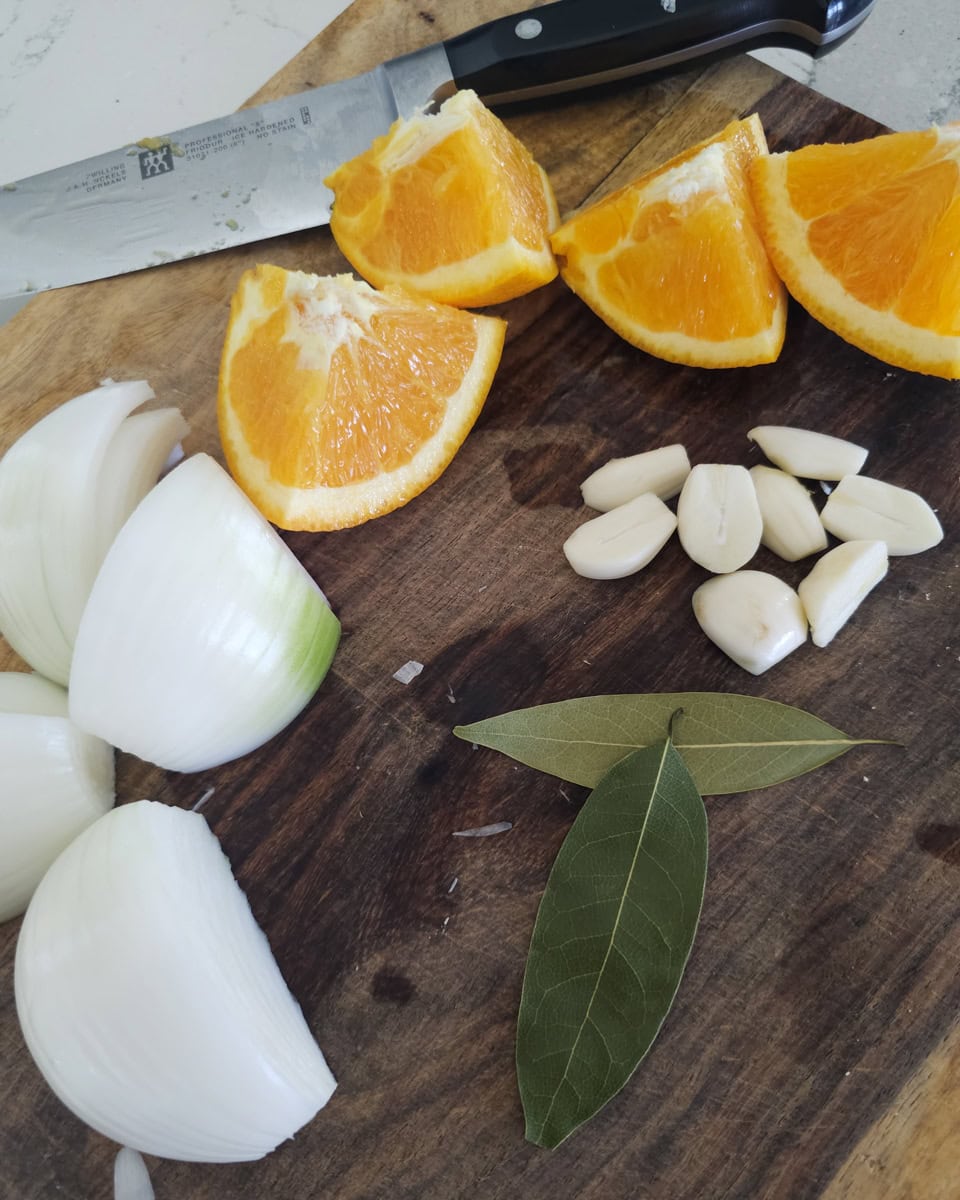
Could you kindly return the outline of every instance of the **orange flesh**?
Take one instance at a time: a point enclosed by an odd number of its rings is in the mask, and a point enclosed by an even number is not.
[[[775,288],[761,243],[754,234],[737,259],[729,259],[730,239],[739,239],[735,211],[718,200],[681,219],[666,205],[655,205],[642,210],[634,227],[634,242],[597,270],[597,285],[613,303],[649,329],[660,331],[674,330],[713,342],[749,335],[766,326],[775,306]]]
[[[254,456],[270,464],[270,475],[281,485],[292,487],[337,486],[367,480],[405,464],[438,429],[445,413],[445,399],[457,390],[476,350],[477,337],[469,314],[430,312],[419,321],[406,310],[400,316],[377,312],[359,336],[337,346],[329,358],[329,372],[316,368],[327,356],[322,319],[304,303],[286,304],[263,321],[234,355],[231,365],[230,400]],[[284,418],[279,421],[274,406],[263,399],[272,394],[282,398]]]
[[[858,143],[814,145],[792,152],[789,160],[788,189],[792,206],[803,219],[808,220],[837,209],[861,196],[865,191],[894,179],[915,167],[936,146],[936,135],[930,130],[919,133],[885,135]]]
[[[960,378],[960,122],[919,132],[889,134],[852,144],[810,146],[757,163],[750,169],[765,238],[779,272],[795,296],[812,314],[851,343],[893,365],[951,379]]]
[[[716,137],[691,148],[572,218],[551,239],[569,285],[603,315],[623,326],[618,332],[636,331],[637,344],[647,335],[678,333],[711,344],[750,337],[769,329],[782,302],[782,287],[771,265],[756,225],[754,207],[742,173],[747,163],[763,150],[747,122],[734,123]],[[719,142],[723,147],[725,167],[722,180],[713,185],[702,176],[685,200],[663,199],[655,184],[669,169],[686,166],[689,173],[678,176],[679,195],[687,178],[696,184],[701,169],[695,160],[705,149]]]
[[[918,259],[949,207],[957,189],[957,167],[952,161],[942,161],[912,171],[879,186],[835,211],[815,219],[809,229],[810,249],[829,273],[835,276],[852,296],[871,307],[880,310],[890,308],[905,285]]]
[[[352,265],[378,287],[391,282],[430,294],[431,284],[417,281],[440,268],[452,269],[502,247],[503,259],[489,266],[490,278],[464,280],[462,297],[445,294],[436,298],[463,304],[493,303],[539,286],[557,273],[548,247],[548,234],[555,217],[549,185],[529,152],[477,98],[459,93],[459,122],[440,138],[442,114],[398,122],[362,154],[339,167],[326,181],[336,195],[330,225],[338,244]],[[518,257],[517,245],[525,252],[546,258],[539,266]]]
[[[914,267],[893,309],[903,320],[945,336],[960,337],[960,196],[950,205],[917,257]]]
[[[960,334],[960,206],[960,173],[955,146],[940,143],[935,129],[914,133],[891,134],[849,145],[809,146],[789,155],[786,190],[793,209],[807,221],[809,251],[852,297],[878,312],[891,311],[909,324],[951,337]]]

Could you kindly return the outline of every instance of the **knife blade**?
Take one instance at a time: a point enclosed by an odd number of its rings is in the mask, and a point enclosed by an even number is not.
[[[363,150],[398,117],[439,102],[457,88],[472,88],[490,105],[539,97],[642,74],[661,73],[693,61],[768,46],[791,46],[817,53],[839,43],[863,22],[876,0],[559,0],[490,22],[439,43],[388,61],[364,74],[154,138],[0,187],[0,300],[14,301],[47,289],[125,273],[325,224],[333,198],[322,181],[336,166]]]

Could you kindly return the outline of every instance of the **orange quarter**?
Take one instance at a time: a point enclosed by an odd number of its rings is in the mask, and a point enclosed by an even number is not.
[[[218,422],[225,456],[232,474],[265,515],[281,528],[321,530],[356,525],[401,506],[424,490],[449,464],[476,420],[493,379],[502,349],[505,327],[501,320],[431,303],[403,293],[379,292],[349,275],[323,278],[264,264],[242,275],[233,298],[220,368]]]

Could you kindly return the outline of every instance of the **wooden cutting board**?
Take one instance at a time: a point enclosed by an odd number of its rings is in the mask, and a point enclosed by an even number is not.
[[[481,421],[444,477],[405,509],[353,531],[287,538],[341,614],[346,633],[331,675],[303,717],[259,753],[200,776],[178,776],[120,757],[119,800],[148,796],[187,808],[212,787],[205,811],[340,1082],[330,1106],[294,1140],[258,1164],[214,1167],[151,1161],[158,1199],[387,1198],[394,1200],[803,1200],[946,1200],[960,1195],[960,1036],[955,1025],[960,993],[960,775],[957,768],[960,571],[957,567],[959,386],[895,370],[843,343],[793,305],[782,359],[772,366],[712,373],[658,362],[618,340],[560,282],[502,308],[511,334]],[[526,949],[548,868],[585,793],[451,737],[451,726],[530,704],[593,693],[699,689],[752,693],[806,707],[854,735],[895,737],[904,747],[858,749],[818,772],[765,791],[708,800],[712,852],[702,925],[678,999],[659,1040],[629,1085],[596,1120],[551,1154],[526,1143],[513,1070],[513,1036]],[[607,457],[682,440],[694,461],[757,462],[745,431],[756,423],[794,423],[851,438],[871,448],[870,472],[926,494],[949,532],[938,550],[892,562],[890,574],[828,651],[806,646],[759,680],[746,675],[703,640],[691,616],[690,594],[704,576],[673,542],[644,575],[603,585],[574,577],[559,549],[580,518],[578,482]],[[0,333],[0,450],[43,413],[106,376],[149,379],[163,402],[180,405],[194,427],[187,448],[219,455],[213,400],[229,296],[241,270],[259,260],[325,273],[346,268],[326,229],[38,297]],[[630,83],[504,114],[549,173],[565,212],[756,108],[774,149],[874,134],[871,122],[744,58],[648,84]],[[0,928],[0,1195],[11,1200],[107,1200],[115,1148],[72,1117],[46,1088],[22,1044],[13,1003],[12,966],[18,923]],[[264,89],[259,100],[337,79],[516,7],[507,0],[358,1]],[[511,832],[479,841],[453,838],[453,830],[510,820]],[[805,571],[760,552],[754,564],[796,583]],[[405,687],[392,674],[411,658],[425,670]]]

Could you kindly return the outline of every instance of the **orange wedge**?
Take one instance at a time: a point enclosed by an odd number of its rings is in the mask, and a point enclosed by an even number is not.
[[[894,133],[852,144],[815,145],[757,160],[750,169],[755,199],[769,253],[789,290],[812,315],[849,342],[890,364],[951,379],[960,377],[960,122],[920,132]]]
[[[549,180],[527,150],[470,90],[456,92],[437,112],[399,120],[364,153],[340,166],[324,182],[335,192],[330,227],[341,252],[357,272],[376,287],[395,285],[436,301],[459,306],[483,306],[509,300],[545,284],[557,275],[548,235],[557,223],[557,207]]]
[[[495,374],[504,342],[504,321],[426,302],[402,293],[379,293],[351,276],[319,277],[263,264],[243,274],[233,297],[220,368],[218,422],[225,459],[236,480],[267,518],[284,529],[329,530],[353,526],[398,508],[424,490],[449,464],[475,422]]]
[[[774,361],[781,350],[785,329],[786,297],[761,240],[745,174],[747,164],[766,153],[766,141],[758,116],[732,123],[716,136],[693,147],[584,210],[562,225],[550,239],[565,281],[611,328],[636,347],[670,361],[705,367],[734,367]]]

